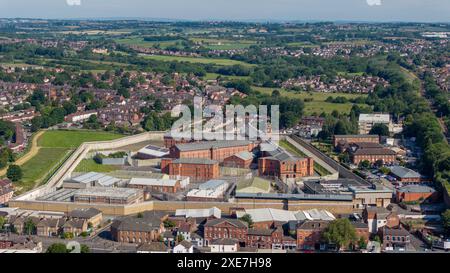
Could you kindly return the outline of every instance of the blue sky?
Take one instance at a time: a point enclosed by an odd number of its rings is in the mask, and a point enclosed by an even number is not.
[[[4,0],[0,0],[0,17],[55,18],[104,18],[123,17],[156,18],[197,20],[208,20],[212,19],[223,20],[341,20],[364,21],[431,21],[450,22],[450,0]],[[76,2],[81,1],[81,5],[69,5],[68,2]]]

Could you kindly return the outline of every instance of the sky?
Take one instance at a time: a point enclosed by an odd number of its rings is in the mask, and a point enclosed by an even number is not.
[[[203,20],[261,20],[265,21],[276,20],[327,21],[380,21],[389,22],[393,21],[436,22],[450,22],[450,0],[0,0],[0,18],[30,18],[61,19],[96,18],[135,18],[158,19]]]

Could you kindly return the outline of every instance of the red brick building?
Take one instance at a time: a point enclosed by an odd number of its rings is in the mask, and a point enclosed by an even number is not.
[[[281,157],[268,157],[260,158],[258,163],[259,173],[260,176],[272,176],[280,178],[282,180],[289,178],[296,178],[301,177],[310,176],[314,175],[314,162],[312,158],[301,158],[289,156]]]
[[[215,219],[209,220],[205,223],[204,228],[204,239],[207,246],[212,240],[226,238],[237,239],[240,243],[245,244],[247,237],[248,225],[244,222],[237,219],[227,219],[221,218],[223,219]]]
[[[192,139],[186,139],[182,138],[180,139],[176,139],[169,135],[165,135],[164,138],[164,145],[166,148],[170,148],[176,145],[177,144],[182,144],[194,142]]]
[[[163,159],[161,162],[161,171],[166,174],[173,175],[187,176],[195,180],[200,181],[208,180],[218,178],[220,174],[219,166],[219,162],[214,160],[197,158],[183,158],[179,159]]]
[[[329,222],[327,221],[305,221],[297,226],[297,248],[301,250],[310,250],[319,249],[321,241],[321,235],[324,229],[328,226]]]
[[[396,198],[397,202],[414,202],[418,201],[425,202],[433,202],[437,200],[439,196],[437,191],[436,190],[432,188],[427,186],[413,185],[409,185],[399,188],[396,192]]]
[[[378,135],[334,135],[333,138],[333,143],[334,147],[336,147],[341,144],[348,143],[378,143],[379,145],[380,140]]]
[[[254,159],[254,157],[253,153],[245,151],[244,151],[224,159],[223,165],[227,167],[240,168],[242,168],[249,169]]]
[[[241,152],[250,152],[258,145],[250,141],[209,141],[207,142],[202,142],[183,144],[177,144],[170,148],[170,158],[199,158],[215,160],[221,162],[225,159],[234,155]]]
[[[246,247],[250,247],[254,248],[263,249],[282,248],[284,241],[284,234],[282,227],[278,227],[274,229],[260,229],[256,228],[248,229],[246,243]]]
[[[358,144],[349,149],[349,153],[353,164],[357,165],[361,162],[366,160],[373,164],[380,160],[385,164],[395,163],[396,157],[396,153],[392,150],[386,148],[375,146],[362,144]]]
[[[118,242],[131,243],[147,243],[158,240],[160,236],[164,231],[164,226],[163,221],[167,219],[168,215],[163,214],[155,212],[144,212],[142,217],[133,216],[129,216],[125,218],[115,220],[111,226],[111,235],[113,240]]]

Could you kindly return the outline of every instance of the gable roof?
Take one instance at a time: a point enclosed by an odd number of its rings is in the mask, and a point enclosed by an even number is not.
[[[212,220],[208,220],[204,226],[207,227],[211,227],[216,226],[223,223],[228,223],[236,227],[237,228],[247,228],[248,226],[249,225],[245,222],[241,221],[237,219],[210,219]]]
[[[391,167],[391,173],[398,177],[403,178],[420,178],[421,176],[420,174],[410,169],[400,166]]]
[[[68,213],[68,216],[72,218],[89,219],[98,215],[102,213],[101,211],[95,208],[91,208],[87,209],[75,209]]]

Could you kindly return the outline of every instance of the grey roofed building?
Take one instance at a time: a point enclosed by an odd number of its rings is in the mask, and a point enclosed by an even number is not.
[[[68,216],[72,218],[87,219],[89,219],[102,213],[101,211],[95,208],[91,208],[87,209],[75,209],[68,213]]]
[[[197,150],[216,149],[223,148],[240,146],[244,146],[248,145],[252,142],[251,141],[243,140],[225,141],[221,140],[223,141],[209,141],[192,143],[184,144],[176,144],[175,146],[178,150],[183,151],[193,151]]]
[[[394,166],[390,168],[392,174],[403,179],[406,178],[420,178],[421,176],[420,174],[410,169],[400,166]]]
[[[117,178],[100,173],[94,172],[89,172],[75,177],[73,177],[67,180],[68,182],[77,183],[89,184],[93,184],[93,186],[99,186],[108,187],[113,186],[121,182],[122,180]]]
[[[349,201],[349,202],[353,201],[352,195],[340,194],[306,194],[302,193],[298,194],[294,194],[272,193],[244,193],[236,192],[235,196],[236,198],[255,199],[273,199],[296,200],[324,200]]]
[[[224,180],[210,180],[206,182],[200,185],[199,184],[199,189],[202,190],[214,190],[221,187],[221,186],[228,185],[228,182]]]
[[[235,156],[243,160],[251,160],[256,156],[252,153],[247,151],[243,151],[241,152],[240,152],[234,155]]]
[[[178,244],[181,245],[187,249],[191,248],[193,245],[192,243],[186,240],[184,240]]]
[[[142,218],[138,218],[137,216],[129,216],[119,219],[115,219],[111,227],[119,231],[123,230],[124,231],[138,231],[149,232],[160,228],[163,217],[167,214],[162,212],[157,212],[150,211],[142,213]]]
[[[102,197],[111,198],[116,198],[120,199],[124,198],[129,198],[142,194],[142,190],[138,189],[126,188],[113,188],[95,187],[91,187],[93,188],[82,189],[76,190],[74,193],[74,198],[78,196]]]
[[[140,245],[137,249],[137,252],[169,252],[170,248],[167,246],[162,242],[151,242],[149,243],[144,244]]]
[[[408,185],[403,187],[402,187],[397,190],[398,192],[407,193],[433,193],[437,191],[433,188],[428,186],[418,185]]]
[[[247,223],[237,219],[227,219],[224,218],[220,219],[214,219],[208,220],[204,226],[207,227],[215,226],[224,222],[227,222],[234,226],[238,228],[247,228],[248,226],[248,224]]]
[[[356,180],[352,179],[338,179],[336,180],[310,180],[304,181],[305,191],[309,192],[314,194],[329,193],[341,194],[345,192],[349,192],[349,186],[359,186],[362,184]]]
[[[182,158],[174,160],[173,159],[173,163],[178,164],[194,164],[211,165],[220,163],[218,161],[204,158]]]

